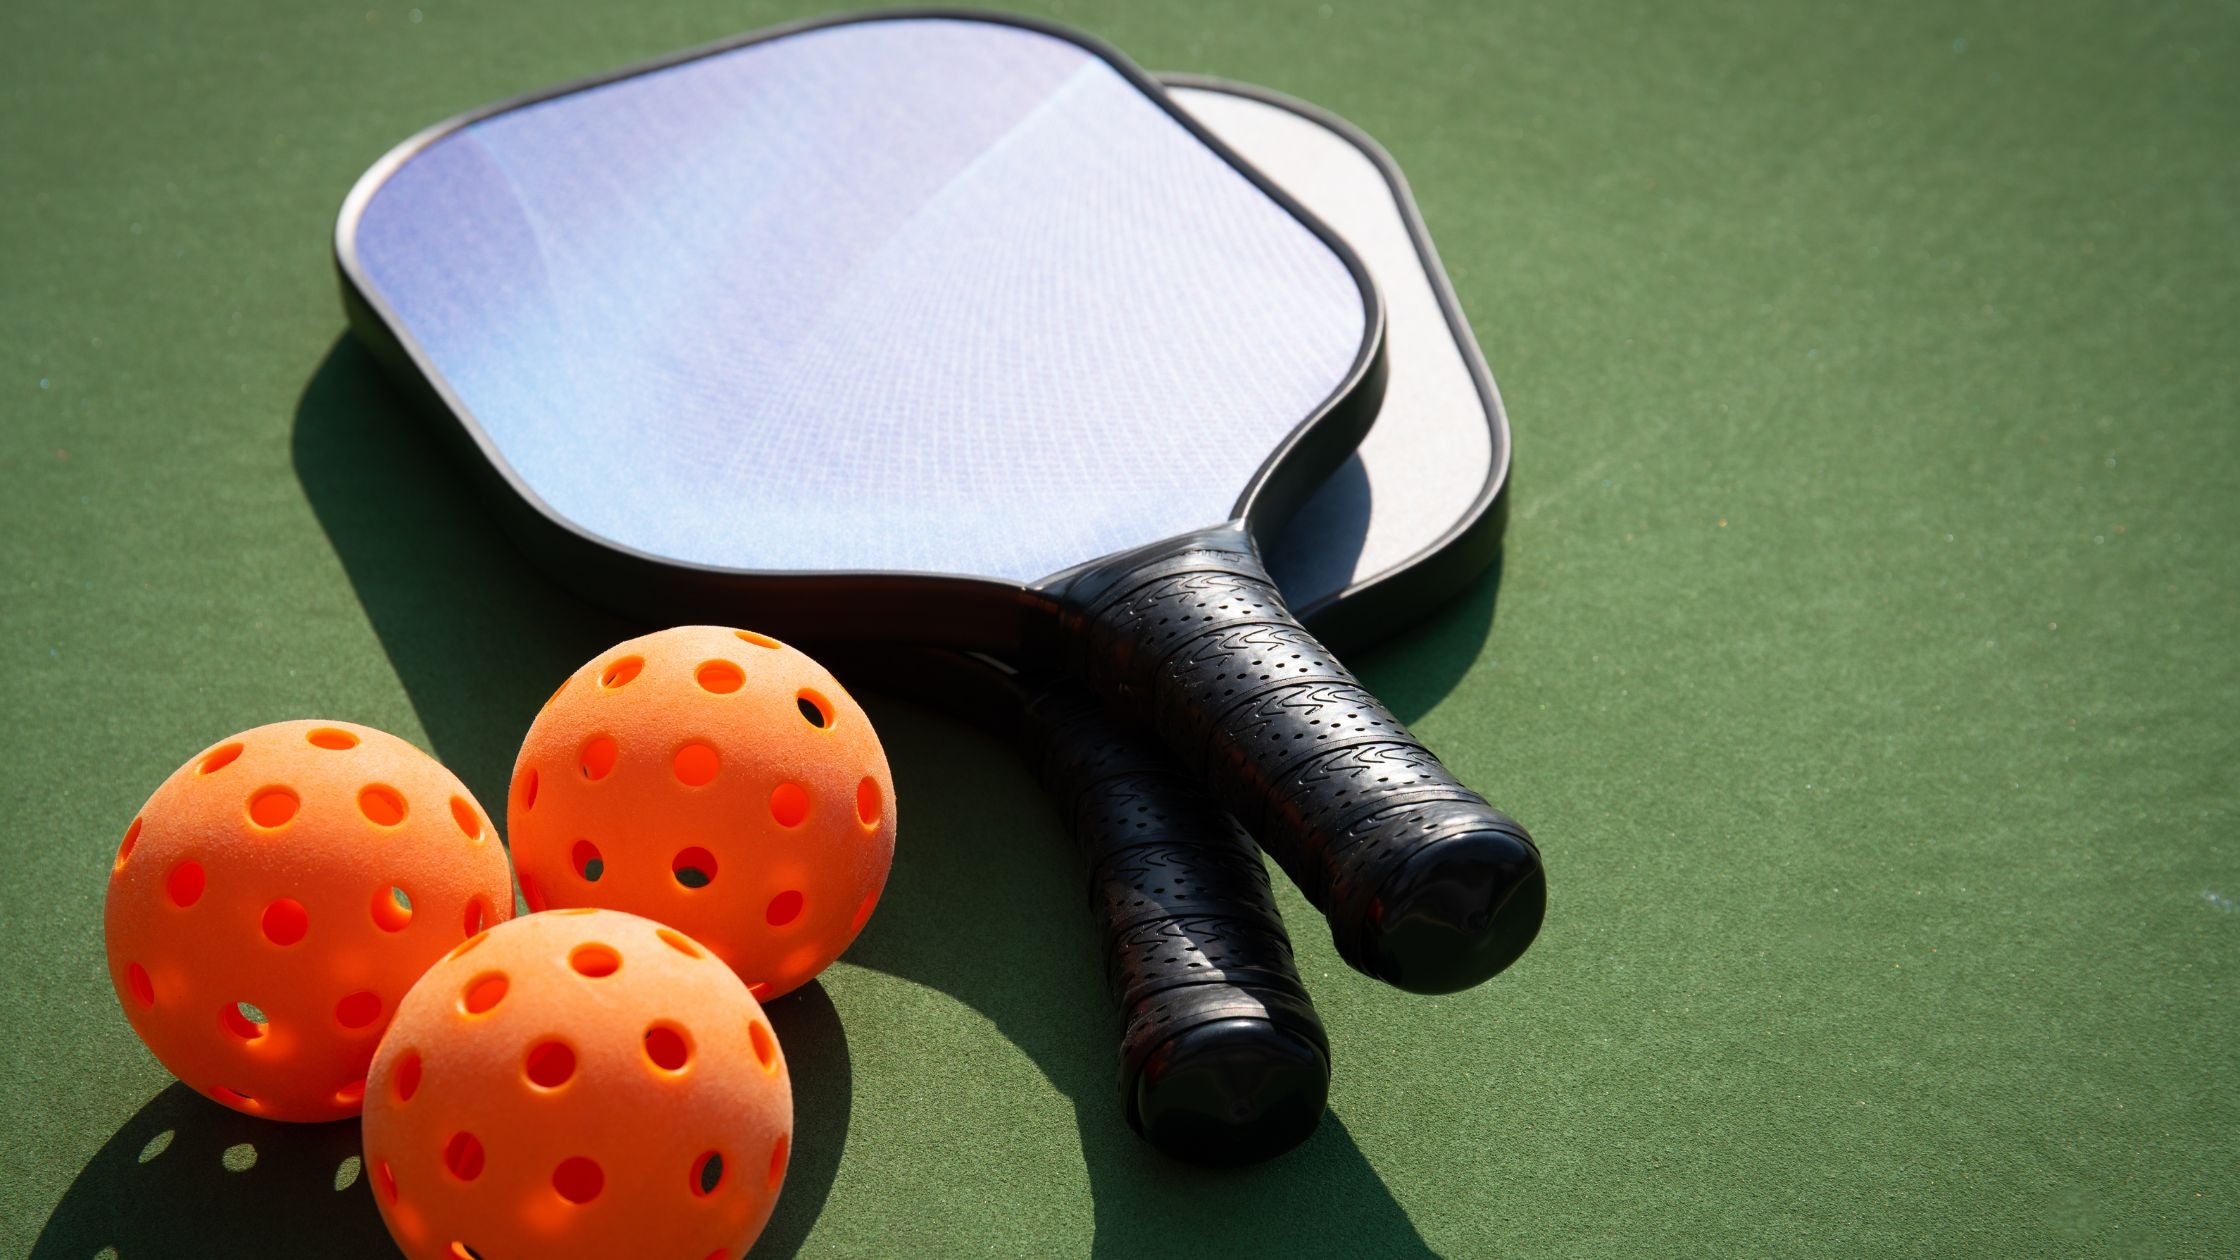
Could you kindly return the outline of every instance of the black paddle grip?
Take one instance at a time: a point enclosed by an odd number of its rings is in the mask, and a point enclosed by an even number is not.
[[[1337,950],[1356,969],[1408,990],[1433,993],[1465,989],[1501,971],[1529,947],[1545,913],[1545,881],[1538,851],[1523,827],[1455,779],[1286,609],[1245,531],[1229,526],[1140,551],[1076,575],[1059,589],[1060,625],[1077,669],[1119,709],[1149,726],[1277,861],[1329,920]]]
[[[1122,1029],[1119,1082],[1124,1112],[1132,1128],[1166,1152],[1195,1163],[1238,1164],[1264,1159],[1296,1145],[1312,1132],[1325,1108],[1330,1070],[1327,1036],[1299,979],[1260,853],[1246,834],[1189,780],[1150,738],[1122,723],[1085,693],[1070,689],[1042,691],[1027,706],[1024,736],[1047,792],[1060,809],[1089,872],[1089,896]]]

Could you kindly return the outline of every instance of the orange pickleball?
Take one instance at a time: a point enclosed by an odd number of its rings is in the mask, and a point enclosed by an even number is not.
[[[735,974],[683,933],[622,912],[580,909],[527,915],[465,942],[427,972],[402,1003],[372,1063],[364,1121],[365,1164],[383,1217],[406,1255],[434,1260],[645,1256],[738,1260],[768,1221],[787,1165],[792,1127],[790,1083],[782,1053],[762,1009]]]
[[[327,1121],[359,1113],[368,1063],[396,1004],[428,966],[461,941],[513,913],[511,879],[496,829],[462,783],[432,757],[394,735],[344,722],[292,720],[233,735],[182,766],[158,788],[126,830],[107,885],[105,929],[111,976],[132,1027],[166,1068],[197,1091],[248,1114],[293,1121]]]
[[[597,906],[626,910],[684,930],[730,964],[764,1001],[813,979],[846,948],[871,914],[891,866],[895,831],[894,787],[880,742],[863,710],[826,670],[805,654],[760,634],[715,626],[686,626],[631,639],[594,658],[563,683],[533,723],[517,760],[509,807],[512,853],[531,908]]]

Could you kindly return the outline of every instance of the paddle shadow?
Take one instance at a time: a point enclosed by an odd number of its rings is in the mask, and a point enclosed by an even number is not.
[[[1367,542],[1375,500],[1364,457],[1356,450],[1302,505],[1275,539],[1263,546],[1263,559],[1269,573],[1285,592],[1334,592],[1349,586]]]
[[[1344,600],[1309,621],[1319,638],[1379,691],[1379,697],[1403,721],[1412,723],[1445,697],[1472,667],[1490,634],[1500,580],[1499,540],[1508,507],[1499,500],[1466,539],[1450,545],[1444,564],[1469,566],[1467,557],[1493,551],[1485,571],[1427,609],[1415,607],[1439,589],[1438,565],[1419,565]],[[1371,527],[1375,496],[1362,456],[1357,452],[1318,490],[1262,552],[1270,574],[1285,592],[1337,592],[1350,586]],[[1391,629],[1395,613],[1407,616],[1401,629]]]
[[[1502,561],[1498,552],[1486,571],[1442,605],[1376,644],[1340,649],[1347,664],[1403,722],[1414,724],[1446,697],[1473,668],[1492,633],[1501,582]]]
[[[546,579],[500,534],[464,472],[449,460],[360,344],[345,337],[316,370],[300,400],[291,441],[296,474],[438,756],[483,802],[502,803],[522,736],[558,681],[598,651],[642,631]]]
[[[1121,1119],[1115,1079],[1116,1019],[1103,996],[1094,940],[1071,847],[1029,777],[999,744],[930,711],[880,695],[858,695],[872,712],[913,821],[877,913],[846,959],[940,990],[987,1017],[1073,1104],[1095,1202],[1097,1254],[1123,1256],[1212,1241],[1234,1256],[1310,1254],[1341,1238],[1372,1254],[1429,1254],[1412,1225],[1335,1115],[1301,1149],[1257,1169],[1216,1173],[1172,1164],[1136,1139]],[[554,684],[595,652],[645,629],[596,608],[539,574],[476,501],[466,474],[449,459],[359,344],[344,337],[315,371],[298,407],[292,447],[299,478],[437,754],[484,800],[503,801],[517,743]],[[840,1100],[821,1121],[798,1099],[796,1159],[778,1213],[755,1254],[789,1255],[801,1245],[836,1176],[847,1127],[845,1070]],[[836,1013],[824,1033],[787,1026],[789,997],[772,1008],[799,1090],[825,1036],[846,1047]]]
[[[1172,1253],[1184,1239],[1193,1254],[1275,1258],[1325,1254],[1432,1255],[1336,1114],[1326,1114],[1313,1137],[1299,1148],[1255,1168],[1223,1170],[1186,1166],[1158,1154],[1127,1129],[1118,1092],[1118,1019],[1103,989],[1097,937],[1086,903],[1084,875],[1070,841],[1031,776],[999,739],[908,702],[874,694],[868,705],[893,758],[898,794],[916,820],[969,820],[969,825],[917,826],[901,846],[880,909],[846,955],[849,962],[914,980],[948,994],[989,1018],[1073,1105],[1094,1205],[1096,1256],[1135,1257]],[[1291,924],[1298,933],[1325,930],[1317,920]]]

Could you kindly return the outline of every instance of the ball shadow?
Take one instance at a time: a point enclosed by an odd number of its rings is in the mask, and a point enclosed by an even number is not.
[[[845,1029],[832,1001],[820,982],[812,981],[765,1008],[785,1056],[793,1092],[794,1128],[792,1158],[775,1212],[751,1251],[756,1260],[795,1256],[807,1238],[833,1186],[843,1154],[852,1107],[853,1073]]]
[[[1239,1257],[1318,1252],[1343,1239],[1353,1250],[1382,1255],[1429,1254],[1412,1225],[1334,1114],[1304,1147],[1257,1169],[1216,1173],[1171,1163],[1135,1138],[1121,1118],[1115,1075],[1116,1019],[1105,999],[1075,858],[1054,814],[1006,748],[953,720],[888,696],[858,695],[871,710],[914,821],[876,915],[845,958],[944,992],[987,1017],[1073,1102],[1095,1203],[1097,1253],[1126,1256],[1210,1242]],[[341,339],[308,382],[296,416],[292,450],[300,482],[437,754],[483,799],[502,801],[518,741],[557,679],[610,643],[644,631],[566,592],[534,569],[475,500],[470,484],[356,341]],[[852,1077],[839,1016],[819,985],[770,1008],[795,1075],[798,1139],[784,1197],[755,1254],[790,1255],[801,1248],[836,1178],[849,1123]],[[1003,872],[1002,913],[981,911],[960,931],[957,907],[989,905],[988,872]]]
[[[304,1125],[253,1118],[224,1107],[175,1082],[151,1099],[106,1142],[71,1184],[33,1245],[31,1260],[84,1260],[95,1256],[204,1258],[239,1257],[250,1238],[259,1252],[276,1255],[393,1259],[398,1254],[368,1190],[357,1121]],[[794,1092],[796,1151],[777,1210],[754,1250],[756,1258],[796,1255],[830,1191],[843,1151],[851,1104],[852,1074],[844,1029],[828,996],[814,981],[767,1008],[788,1057]]]
[[[72,1183],[33,1245],[32,1260],[85,1260],[111,1248],[116,1256],[237,1257],[247,1238],[269,1254],[392,1258],[397,1254],[365,1182],[360,1155],[360,1127],[353,1121],[301,1126],[254,1118],[214,1103],[176,1082],[155,1096],[107,1141]]]

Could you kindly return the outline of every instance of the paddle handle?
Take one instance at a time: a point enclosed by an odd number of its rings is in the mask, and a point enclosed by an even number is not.
[[[1130,1127],[1174,1155],[1199,1163],[1237,1164],[1268,1158],[1307,1138],[1324,1112],[1330,1072],[1328,1038],[1299,977],[1263,862],[1252,840],[1186,777],[1150,738],[1121,723],[1076,687],[1043,690],[1027,703],[1023,735],[1045,788],[1064,818],[1089,871],[1088,893],[1122,1027],[1119,1086]]]
[[[1477,984],[1502,970],[1531,944],[1545,910],[1545,882],[1537,849],[1523,827],[1459,781],[1289,613],[1244,530],[1225,526],[1145,549],[1073,576],[1058,591],[1061,629],[1085,678],[1121,711],[1150,727],[1276,860],[1328,919],[1338,951],[1356,969],[1410,991],[1447,993]]]

